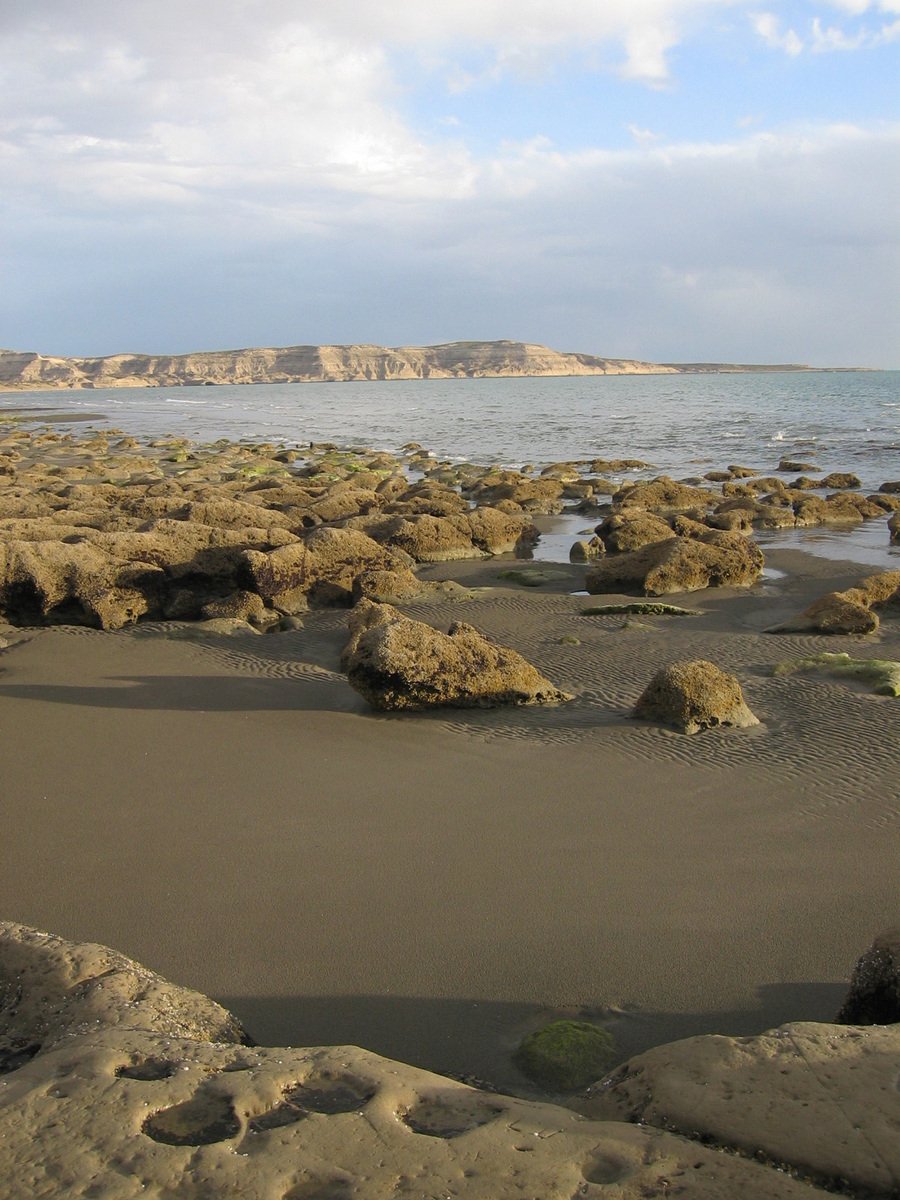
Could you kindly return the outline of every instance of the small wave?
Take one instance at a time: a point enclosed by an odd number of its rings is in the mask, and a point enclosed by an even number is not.
[[[169,404],[192,405],[204,405],[207,403],[205,400],[197,399],[179,398],[165,397],[164,402]]]

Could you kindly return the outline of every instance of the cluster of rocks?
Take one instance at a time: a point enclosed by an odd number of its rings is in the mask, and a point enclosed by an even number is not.
[[[114,630],[144,618],[191,620],[234,618],[263,628],[314,605],[349,604],[366,595],[379,600],[412,599],[432,590],[414,575],[416,564],[505,553],[532,546],[538,534],[524,510],[510,502],[502,511],[486,505],[473,508],[452,486],[431,481],[413,482],[405,472],[406,460],[372,452],[342,452],[324,446],[298,462],[298,453],[271,445],[194,447],[170,438],[142,447],[131,438],[100,434],[81,441],[52,431],[34,434],[13,427],[0,441],[0,615],[16,624],[67,622]]]
[[[267,1048],[255,1045],[237,1019],[209,998],[167,981],[105,946],[74,943],[9,921],[0,926],[0,1174],[8,1200],[94,1196],[118,1200],[141,1193],[197,1200],[211,1195],[292,1200],[366,1200],[453,1195],[465,1200],[513,1200],[527,1195],[556,1200],[613,1193],[623,1200],[678,1194],[688,1200],[814,1200],[832,1195],[895,1195],[900,1180],[895,1079],[900,1038],[898,997],[898,933],[884,935],[860,962],[840,1018],[852,1025],[794,1023],[754,1038],[703,1036],[655,1049],[622,1065],[569,1101],[567,1106],[484,1091],[353,1047]],[[536,1048],[544,1071],[558,1062],[557,1047],[545,1037]],[[595,1031],[597,1071],[608,1061],[609,1042]]]
[[[197,446],[169,437],[145,445],[111,430],[80,439],[48,429],[33,432],[11,422],[0,437],[0,614],[13,623],[80,622],[112,630],[141,619],[236,620],[267,628],[311,605],[352,603],[361,596],[392,603],[420,597],[431,589],[414,575],[418,565],[502,554],[528,554],[539,536],[532,517],[571,509],[604,515],[592,538],[573,546],[572,557],[588,563],[586,589],[598,593],[638,588],[651,596],[716,586],[747,587],[759,578],[764,558],[748,534],[760,528],[862,521],[891,512],[890,536],[897,540],[900,483],[885,483],[874,496],[844,490],[817,497],[809,489],[858,486],[855,476],[834,473],[816,481],[802,475],[788,484],[737,465],[690,483],[662,477],[623,485],[608,476],[648,468],[641,460],[582,460],[514,470],[438,461],[414,442],[399,455],[321,445],[304,452],[270,443]]]

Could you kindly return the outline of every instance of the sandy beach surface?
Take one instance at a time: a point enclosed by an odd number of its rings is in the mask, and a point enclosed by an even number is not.
[[[826,591],[850,586],[872,568],[789,551],[767,553],[771,575],[749,590],[718,589],[665,599],[701,610],[694,616],[582,616],[584,566],[558,565],[540,587],[523,589],[500,577],[507,559],[426,566],[422,579],[455,579],[476,590],[470,599],[406,605],[403,611],[444,629],[458,618],[519,651],[576,700],[557,708],[378,715],[348,685],[338,662],[346,637],[346,610],[310,610],[297,630],[238,637],[180,638],[162,621],[110,633],[77,627],[0,629],[0,735],[4,749],[3,916],[82,941],[103,942],[226,1004],[264,1045],[353,1044],[430,1069],[528,1090],[508,1058],[522,1035],[560,1012],[606,1018],[624,1057],[648,1046],[697,1032],[751,1033],[791,1020],[831,1020],[855,960],[875,932],[896,918],[900,701],[824,673],[773,677],[774,663],[824,650],[900,659],[900,630],[894,616],[868,639],[764,633]],[[707,658],[737,675],[760,726],[685,736],[629,718],[630,708],[658,666],[684,658]]]

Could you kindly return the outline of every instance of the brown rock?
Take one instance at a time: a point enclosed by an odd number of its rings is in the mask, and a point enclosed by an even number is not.
[[[641,510],[611,514],[598,525],[595,531],[609,553],[629,552],[650,544],[654,544],[675,536],[670,524],[663,518]]]
[[[741,534],[711,531],[703,538],[671,538],[625,554],[608,556],[588,569],[585,586],[588,593],[597,594],[640,588],[646,595],[661,595],[677,592],[693,591],[715,586],[744,587],[752,585],[758,578],[765,562],[762,553],[756,544]]]
[[[454,623],[446,635],[423,623],[405,617],[386,606],[369,605],[350,622],[351,642],[345,657],[348,681],[373,707],[384,710],[420,709],[440,706],[471,707],[557,703],[573,698],[555,687],[514,650],[495,645],[468,624]]]
[[[686,734],[693,734],[705,729],[721,726],[747,727],[760,724],[746,704],[738,680],[705,659],[673,663],[656,674],[640,697],[634,709],[634,717],[668,725]]]
[[[717,498],[715,493],[701,488],[694,487],[677,482],[666,476],[662,476],[652,481],[634,483],[623,488],[613,496],[613,502],[617,505],[668,513],[680,512],[699,506],[703,508],[711,506]]]
[[[810,631],[827,634],[868,634],[876,631],[880,623],[877,613],[872,610],[897,601],[900,596],[900,570],[877,573],[865,578],[856,586],[841,592],[831,592],[817,599],[797,616],[767,631],[772,633]]]
[[[835,489],[852,489],[861,487],[861,482],[857,476],[851,473],[833,472],[823,478],[819,486],[824,488]]]

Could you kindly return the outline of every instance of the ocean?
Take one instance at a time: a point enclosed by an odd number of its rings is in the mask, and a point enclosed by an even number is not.
[[[4,393],[0,398],[0,409],[23,411],[40,424],[59,416],[98,428],[113,427],[137,436],[177,435],[202,443],[220,439],[275,442],[293,447],[320,441],[394,451],[408,441],[418,442],[440,459],[512,466],[601,458],[637,458],[650,466],[629,473],[632,478],[665,473],[681,479],[737,463],[770,474],[784,457],[808,463],[823,471],[854,472],[867,492],[900,477],[900,371],[863,371],[428,380]],[[851,545],[859,561],[900,566],[880,521],[853,531],[803,531],[806,539],[817,533],[817,553],[842,554]],[[789,545],[794,533],[778,533],[763,539]],[[568,517],[559,533],[567,538],[577,522]],[[539,557],[560,551],[545,538]]]

